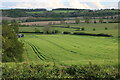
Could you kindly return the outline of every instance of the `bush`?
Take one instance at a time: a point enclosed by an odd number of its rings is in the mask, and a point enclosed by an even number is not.
[[[104,34],[105,33],[95,34],[88,33],[80,32],[74,32],[73,35],[82,35],[93,36],[97,36],[110,37],[114,37],[112,35]]]
[[[81,30],[84,31],[85,29],[86,28],[82,27]]]
[[[108,30],[107,26],[106,28],[105,26],[105,30]]]
[[[105,67],[104,65],[104,67],[96,65],[92,65],[91,62],[89,65],[83,66],[74,65],[70,66],[65,66],[65,64],[63,68],[61,65],[61,68],[56,66],[57,65],[51,66],[53,65],[39,65],[41,64],[34,65],[30,63],[23,63],[21,64],[17,64],[14,66],[7,64],[3,66],[2,67],[3,74],[2,77],[3,80],[9,80],[13,79],[18,80],[24,80],[22,79],[29,80],[27,79],[31,80],[35,79],[48,80],[51,78],[53,79],[56,78],[60,79],[67,78],[73,78],[85,80],[105,80],[103,79],[108,80],[117,80],[119,76],[118,73],[117,68],[113,67],[114,66],[109,67]]]
[[[93,28],[93,32],[94,31],[97,29]]]
[[[94,23],[97,23],[95,20]]]
[[[60,32],[58,30],[54,30],[53,33],[56,34]]]
[[[71,34],[71,32],[63,32],[63,34]]]

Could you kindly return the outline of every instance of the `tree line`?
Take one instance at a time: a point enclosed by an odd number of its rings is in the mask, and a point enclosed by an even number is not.
[[[118,15],[119,14],[119,10],[117,9],[106,9],[96,10],[82,9],[75,9],[63,8],[59,8],[57,9],[53,9],[52,11],[48,11],[45,9],[4,9],[2,10],[2,14],[3,16],[12,17],[31,17],[29,16],[34,17],[56,17],[54,18],[61,17],[100,17],[109,16]],[[64,10],[68,12],[57,12],[59,13],[53,11],[61,11],[59,10]],[[33,12],[39,12],[42,11],[41,13],[32,13]],[[69,11],[74,10],[71,12]],[[31,13],[27,13],[30,12],[31,12]]]

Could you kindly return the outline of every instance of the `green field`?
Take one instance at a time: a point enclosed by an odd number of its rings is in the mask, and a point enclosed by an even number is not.
[[[25,50],[23,55],[24,59],[24,61],[32,61],[36,63],[48,63],[55,62],[59,64],[67,64],[65,65],[78,64],[78,65],[81,64],[81,65],[88,64],[90,62],[94,63],[92,64],[107,65],[117,65],[118,54],[118,50],[117,46],[118,46],[117,38],[110,38],[102,37],[84,36],[66,35],[43,35],[29,34],[25,34],[25,37],[21,38],[20,40],[24,43],[25,47]]]
[[[66,24],[52,25],[50,26],[54,26],[50,28],[53,30],[57,30],[61,32],[65,31],[72,32],[81,32],[94,33],[94,34],[97,33],[95,34],[102,33],[107,34],[115,36],[118,36],[118,23],[95,23],[97,24],[91,23],[87,24],[85,23],[81,23],[79,24]],[[38,27],[34,26],[30,26],[32,27],[20,27],[20,32],[34,32],[35,31],[35,27],[36,28],[41,31],[43,31],[43,27],[36,26]],[[69,27],[75,27],[80,28],[84,27],[86,29],[83,31],[76,31],[79,29],[69,28],[62,28],[58,26],[64,26],[64,27],[68,26],[69,25]],[[95,28],[95,31],[92,30]],[[104,29],[107,28],[107,30]]]
[[[2,62],[0,62],[1,66],[1,71],[2,71],[0,79],[5,80],[47,80],[51,79],[58,80],[74,79],[79,80],[118,80],[120,75],[119,74],[118,69],[120,65],[118,61],[118,55],[119,49],[118,47],[120,38],[120,34],[118,34],[119,25],[118,14],[118,9],[100,9],[102,10],[80,9],[78,10],[73,8],[69,9],[60,8],[56,9],[48,10],[43,8],[39,9],[24,9],[9,9],[3,10],[3,15],[2,28],[0,24],[1,34],[0,38],[2,41],[2,49],[0,49],[0,52],[2,52]],[[47,5],[50,6],[52,5]]]

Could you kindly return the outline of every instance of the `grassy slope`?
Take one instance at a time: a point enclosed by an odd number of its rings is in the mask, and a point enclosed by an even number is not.
[[[26,52],[25,50],[24,55],[25,62],[26,61],[33,61],[39,63],[48,62],[52,62],[53,60],[58,63],[63,64],[86,64],[90,61],[96,64],[111,64],[116,65],[117,63],[117,51],[118,53],[117,44],[117,40],[114,38],[95,37],[89,36],[83,36],[65,35],[36,35],[28,34],[23,38],[20,39],[25,43]],[[46,58],[42,60],[37,57],[35,53],[30,46],[31,44],[34,47],[36,47],[35,51],[37,51],[37,54],[40,54],[40,57],[43,58],[42,56],[43,56]]]

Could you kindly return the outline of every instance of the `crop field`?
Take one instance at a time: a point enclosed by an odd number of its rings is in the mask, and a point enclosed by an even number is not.
[[[74,64],[83,65],[88,64],[90,62],[94,63],[92,64],[105,65],[117,65],[118,53],[118,47],[117,49],[118,43],[117,38],[110,38],[102,37],[84,36],[66,35],[45,35],[29,34],[25,34],[25,37],[21,38],[20,41],[22,41],[24,43],[25,47],[24,46],[25,50],[23,56],[24,57],[24,61],[32,61],[36,63],[43,63],[55,62],[59,64],[63,64],[70,65]]]

